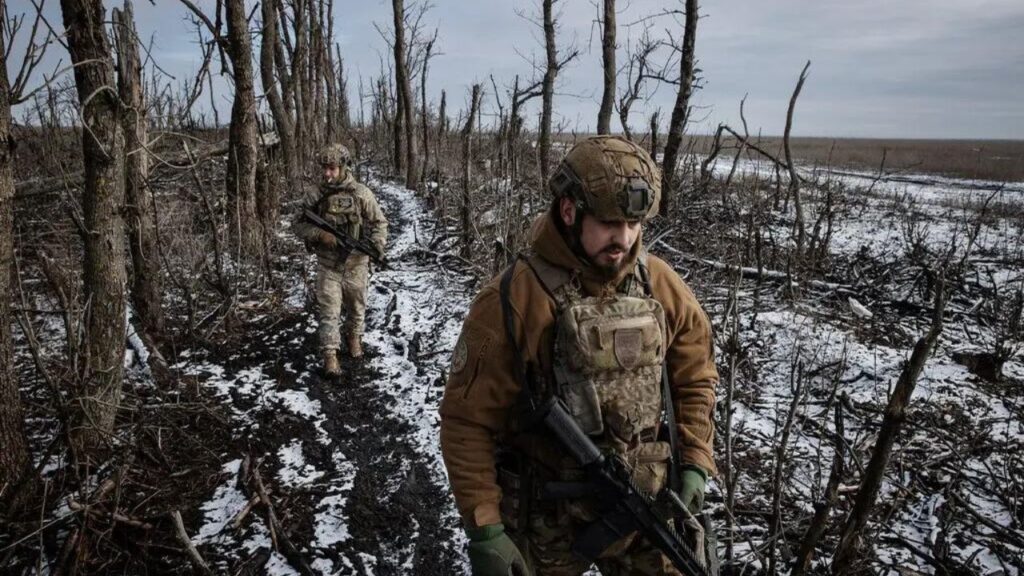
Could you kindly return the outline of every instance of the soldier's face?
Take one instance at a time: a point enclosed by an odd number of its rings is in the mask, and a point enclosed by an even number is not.
[[[323,177],[324,181],[329,183],[338,181],[341,176],[342,168],[338,166],[325,165],[321,168],[323,168]]]
[[[577,213],[574,203],[568,200],[563,200],[561,214],[565,224],[571,227],[576,218],[582,217],[579,240],[584,252],[599,270],[611,276],[619,272],[625,263],[629,254],[640,235],[642,225],[640,221],[602,221],[588,214]]]

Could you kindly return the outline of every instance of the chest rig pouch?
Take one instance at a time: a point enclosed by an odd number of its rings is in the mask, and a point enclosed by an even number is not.
[[[323,217],[355,238],[360,238],[361,216],[357,200],[352,191],[347,189],[332,191],[332,192],[322,200],[323,212]]]
[[[665,314],[660,302],[645,295],[642,286],[633,278],[627,281],[625,290],[608,296],[582,297],[578,282],[567,272],[555,268],[534,256],[529,263],[556,302],[557,312],[553,362],[555,393],[563,399],[571,414],[586,434],[601,438],[606,447],[620,453],[640,442],[653,442],[662,411],[661,379],[665,353]]]

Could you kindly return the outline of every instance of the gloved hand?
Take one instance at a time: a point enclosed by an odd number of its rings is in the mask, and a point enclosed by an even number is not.
[[[494,524],[465,530],[470,540],[468,552],[473,576],[530,576],[529,572],[524,559],[516,545],[505,532],[503,524]]]
[[[687,465],[683,467],[680,480],[681,486],[679,497],[682,501],[692,513],[696,514],[702,509],[707,478],[707,473],[701,468],[695,465]]]
[[[323,230],[320,230],[318,239],[320,243],[329,248],[336,248],[338,244],[337,238],[333,235]]]

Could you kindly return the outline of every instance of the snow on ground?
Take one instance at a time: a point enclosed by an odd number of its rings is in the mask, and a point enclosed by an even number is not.
[[[879,503],[897,506],[879,530],[872,548],[878,552],[880,573],[893,573],[896,566],[931,575],[936,570],[909,547],[928,554],[948,546],[948,555],[979,573],[1017,576],[1022,570],[1009,559],[1020,558],[1024,549],[970,516],[950,492],[986,518],[1020,533],[1018,504],[1011,495],[1014,479],[1024,472],[1019,454],[1024,453],[1023,395],[981,381],[951,357],[954,350],[990,350],[994,331],[971,314],[955,312],[919,379],[904,431],[897,442]],[[753,317],[751,311],[742,315],[740,341],[748,346],[749,367],[738,380],[731,428],[741,475],[737,494],[745,509],[770,510],[770,474],[776,445],[794,394],[792,376],[798,358],[808,376],[790,444],[785,500],[802,503],[808,513],[826,484],[834,449],[818,428],[834,429],[828,407],[834,404],[832,390],[850,397],[846,421],[846,440],[863,455],[874,443],[887,399],[910,352],[909,347],[891,347],[866,338],[876,320],[856,316],[851,309],[811,299],[795,304],[774,301]],[[831,252],[848,255],[862,252],[881,262],[899,262],[908,252],[905,212],[917,211],[924,244],[937,251],[957,241],[961,247],[975,212],[961,208],[962,199],[985,200],[996,183],[931,178],[930,183],[880,183],[870,196],[853,187],[867,185],[863,175],[837,176],[848,188],[849,207],[837,218]],[[1022,271],[1004,263],[1020,251],[1020,224],[997,208],[983,225],[973,250],[973,279],[978,286],[1011,288],[1022,280]],[[768,536],[761,521],[748,524],[741,516],[736,555],[757,565],[746,538],[759,546]],[[899,326],[891,327],[911,343],[927,331],[927,320],[901,316]],[[994,199],[1017,207],[1024,206],[1024,188],[1013,184]],[[1020,382],[1024,360],[1019,357],[1005,365],[1005,375]],[[886,298],[913,300],[893,286],[872,286]],[[788,238],[788,223],[774,225],[775,238]],[[717,174],[728,173],[729,164],[716,166]],[[741,307],[750,308],[750,297],[741,298]],[[864,300],[869,308],[886,304]]]

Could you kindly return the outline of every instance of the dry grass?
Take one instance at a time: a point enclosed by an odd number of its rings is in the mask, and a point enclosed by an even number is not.
[[[839,168],[878,171],[884,151],[886,160],[885,168],[887,172],[926,174],[999,181],[1024,181],[1024,141],[986,140],[945,140],[794,138],[791,143],[794,156],[802,163]],[[782,137],[762,137],[760,145],[767,150],[782,153]],[[708,136],[697,136],[697,149],[705,149],[712,138]]]

